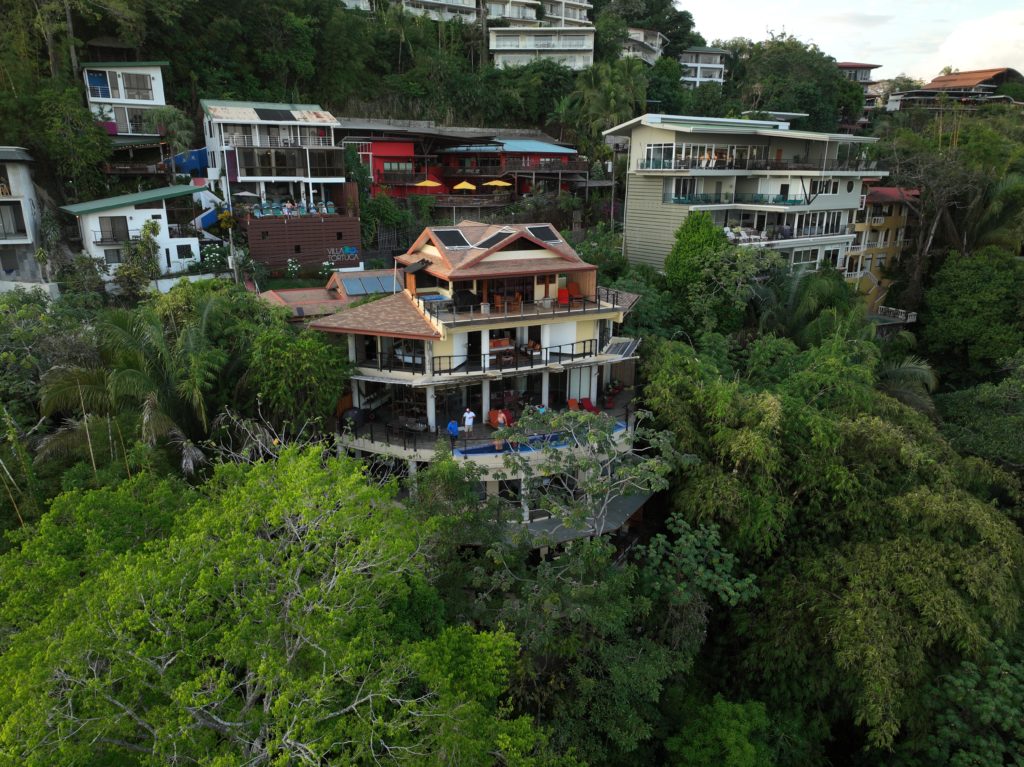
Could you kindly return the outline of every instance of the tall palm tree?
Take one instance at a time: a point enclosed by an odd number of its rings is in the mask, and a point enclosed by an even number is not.
[[[827,327],[836,325],[841,319],[849,324],[853,315],[860,315],[852,291],[836,270],[827,270],[819,272],[803,269],[785,269],[776,271],[765,282],[752,286],[752,306],[757,316],[759,329],[762,333],[769,332],[792,338],[804,347],[830,333]]]
[[[176,160],[177,155],[190,149],[194,133],[194,123],[183,111],[173,106],[162,106],[145,112],[145,120],[147,129],[158,133],[167,145],[170,156],[170,173],[172,179],[177,175]]]
[[[934,404],[929,396],[938,386],[938,378],[929,363],[921,358],[913,355],[907,355],[901,358],[881,361],[876,374],[876,384],[878,389],[901,402],[920,411],[930,414],[934,412]]]
[[[41,388],[41,409],[44,414],[71,413],[81,414],[81,423],[67,421],[65,433],[85,429],[84,436],[89,439],[89,418],[109,419],[118,413],[129,411],[138,414],[138,437],[153,446],[162,440],[176,446],[181,453],[183,470],[189,471],[200,459],[196,443],[206,436],[210,425],[205,396],[212,391],[219,372],[227,362],[227,354],[210,343],[210,327],[219,314],[221,298],[212,295],[204,298],[193,319],[176,333],[168,333],[157,315],[149,308],[110,311],[96,323],[101,359],[99,366],[54,368],[44,376]]]

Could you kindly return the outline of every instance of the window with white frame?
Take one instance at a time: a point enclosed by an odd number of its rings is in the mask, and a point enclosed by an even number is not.
[[[696,191],[697,179],[681,177],[682,178],[665,179],[663,187],[663,202],[670,203],[687,201]]]
[[[817,262],[817,249],[805,249],[803,250],[797,250],[793,252],[791,262],[795,266],[814,266]]]
[[[648,144],[645,148],[644,168],[655,169],[671,168],[675,145],[669,142],[668,144]]]
[[[152,78],[149,74],[129,73],[123,73],[122,78],[126,98],[140,100],[153,100]]]

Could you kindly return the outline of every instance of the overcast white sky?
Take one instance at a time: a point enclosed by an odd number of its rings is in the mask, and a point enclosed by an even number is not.
[[[1024,8],[1019,0],[940,0],[862,0],[846,3],[824,0],[790,0],[784,3],[769,3],[764,0],[728,0],[696,6],[677,0],[677,6],[692,12],[698,32],[709,41],[743,36],[756,41],[767,38],[769,31],[790,33],[803,41],[816,43],[825,53],[840,61],[853,61],[883,65],[873,73],[878,80],[904,73],[928,81],[947,65],[963,70],[1008,66],[1024,72]]]

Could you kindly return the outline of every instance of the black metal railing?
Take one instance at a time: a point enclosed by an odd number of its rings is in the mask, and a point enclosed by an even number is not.
[[[357,360],[355,365],[365,368],[374,368],[379,371],[390,372],[399,372],[418,373],[422,374],[426,372],[425,358],[423,352],[403,352],[379,353],[375,357]]]
[[[594,356],[599,352],[596,338],[571,343],[540,348],[530,348],[528,344],[498,349],[493,349],[480,353],[456,355],[439,355],[432,358],[431,365],[432,374],[437,375],[481,373],[486,370],[507,371],[527,370],[556,362],[564,362]]]
[[[846,159],[809,159],[805,160],[791,159],[786,160],[707,158],[668,158],[666,159],[640,159],[637,165],[638,170],[743,170],[760,171],[783,170],[828,171],[849,171],[853,172],[877,170],[888,170],[885,161],[856,158]]]
[[[125,229],[125,230],[112,231],[92,230],[94,244],[104,245],[111,244],[119,244],[133,240],[139,239],[141,231],[136,229],[132,230]]]
[[[611,293],[613,304],[595,295],[587,296],[571,296],[561,302],[555,297],[534,301],[504,302],[501,307],[485,302],[468,306],[457,306],[450,300],[422,302],[424,311],[441,323],[452,324],[493,321],[497,318],[526,318],[552,316],[571,313],[584,313],[618,308],[618,293]]]

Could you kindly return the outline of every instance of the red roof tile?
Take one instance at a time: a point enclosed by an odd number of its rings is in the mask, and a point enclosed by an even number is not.
[[[867,203],[881,203],[904,202],[908,200],[916,200],[919,196],[920,192],[916,189],[907,189],[896,187],[871,187],[867,193]]]
[[[350,307],[330,316],[311,322],[310,327],[329,333],[355,333],[369,335],[430,340],[439,339],[442,335],[427,319],[416,305],[408,292],[403,290],[399,293],[386,296],[366,304]]]
[[[937,77],[922,87],[926,90],[935,89],[941,90],[946,89],[953,89],[972,88],[985,83],[986,81],[1011,70],[1005,68],[999,68],[958,72]]]

